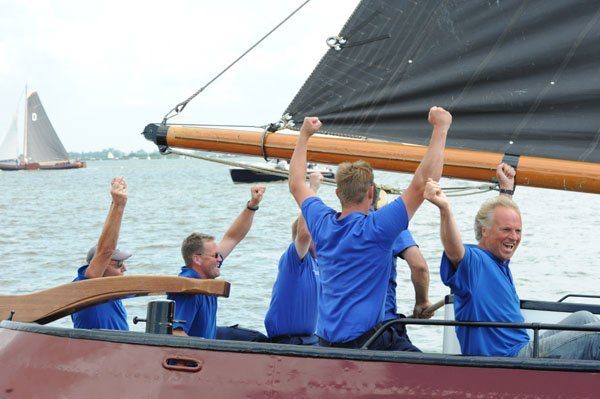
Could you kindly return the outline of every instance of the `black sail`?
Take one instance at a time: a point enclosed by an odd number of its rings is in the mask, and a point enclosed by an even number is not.
[[[430,131],[425,117],[430,106],[437,105],[451,110],[454,120],[447,147],[599,163],[600,157],[600,2],[585,0],[505,0],[497,1],[465,0],[443,1],[363,0],[339,34],[346,40],[339,51],[329,50],[286,110],[298,124],[304,116],[319,116],[328,131],[361,135],[371,138],[427,145]]]
[[[27,143],[27,157],[33,161],[37,162],[58,161],[65,161],[69,158],[66,150],[56,133],[43,107],[37,92],[33,92],[28,98]]]

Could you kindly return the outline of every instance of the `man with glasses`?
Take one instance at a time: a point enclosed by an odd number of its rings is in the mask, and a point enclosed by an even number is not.
[[[185,264],[178,276],[189,278],[206,279],[213,279],[220,276],[220,268],[223,261],[245,237],[252,225],[255,212],[259,209],[259,206],[266,188],[258,185],[251,188],[251,199],[247,202],[246,206],[227,231],[219,243],[215,242],[215,237],[207,234],[199,233],[192,233],[182,243],[181,251]],[[173,335],[188,335],[213,339],[217,337],[216,317],[217,311],[217,296],[197,295],[168,294],[168,298],[176,302],[174,320],[186,321],[183,323],[174,323]]]
[[[116,177],[112,180],[110,193],[112,198],[112,202],[97,245],[93,246],[88,252],[85,265],[78,268],[78,276],[72,281],[78,281],[96,278],[120,276],[127,270],[124,261],[130,257],[131,253],[116,249],[123,215],[127,199],[127,185],[123,177]],[[120,299],[116,299],[73,313],[71,317],[75,328],[94,329],[129,330],[126,312]]]

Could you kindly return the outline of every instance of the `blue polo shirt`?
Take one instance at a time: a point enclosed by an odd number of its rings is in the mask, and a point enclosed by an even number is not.
[[[70,315],[75,328],[88,329],[129,330],[126,311],[120,299],[116,299],[84,309]],[[77,276],[73,281],[80,281],[87,280],[85,273],[89,265],[79,267]]]
[[[284,335],[307,335],[314,334],[317,321],[317,305],[318,273],[317,264],[308,251],[303,260],[299,257],[293,241],[280,259],[278,267],[278,274],[272,290],[271,302],[264,321],[266,330],[269,337],[274,337]]]
[[[319,197],[309,197],[302,204],[302,211],[315,245],[319,267],[321,290],[318,307],[317,335],[328,341],[338,343],[354,340],[365,333],[383,319],[385,298],[390,274],[392,249],[392,245],[395,239],[408,226],[408,217],[405,206],[400,197],[379,210],[366,215],[359,212],[354,212],[339,220],[339,213],[325,205]]]
[[[175,303],[174,320],[186,321],[186,324],[173,322],[173,329],[182,328],[185,333],[191,336],[201,337],[209,339],[215,339],[216,333],[217,297],[197,294],[192,295],[182,294],[168,294],[167,298],[176,302]],[[201,279],[203,278],[195,271],[187,266],[183,266],[178,276],[183,277]]]
[[[453,290],[454,296],[455,319],[462,321],[524,322],[520,308],[520,301],[515,288],[508,262],[504,263],[489,252],[474,245],[465,245],[465,254],[456,271],[444,252],[440,270],[442,281]],[[464,327],[456,326],[456,332],[463,354],[489,356],[516,356],[521,348],[529,342],[529,337],[525,329],[490,328],[482,327]]]
[[[401,257],[401,253],[406,249],[413,246],[417,246],[409,230],[403,230],[393,243],[392,250],[391,267],[385,303],[385,308],[384,321],[392,320],[397,318],[396,292],[397,282],[397,258]]]

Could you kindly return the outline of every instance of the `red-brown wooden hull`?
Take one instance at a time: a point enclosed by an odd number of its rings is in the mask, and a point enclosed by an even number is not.
[[[75,162],[68,162],[56,163],[44,164],[40,164],[39,169],[44,170],[53,170],[72,169],[85,168],[86,166],[86,162],[84,161],[77,161]]]
[[[600,368],[592,369],[571,364],[571,370],[540,370],[542,359],[531,359],[515,365],[514,359],[482,359],[438,355],[394,353],[318,348],[299,348],[294,346],[227,342],[133,333],[99,332],[62,329],[62,336],[19,329],[19,323],[4,323],[0,331],[0,396],[8,398],[105,398],[109,397],[132,398],[287,398],[296,397],[345,398],[350,397],[439,398],[588,398],[597,397],[600,380]],[[196,364],[195,370],[177,370],[165,364],[168,358],[188,359]]]
[[[7,171],[29,170],[36,170],[40,169],[40,164],[38,163],[29,163],[27,164],[0,164],[0,170]]]

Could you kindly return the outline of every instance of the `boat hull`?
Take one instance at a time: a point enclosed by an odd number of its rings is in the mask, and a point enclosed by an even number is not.
[[[258,172],[252,170],[240,168],[230,168],[229,170],[232,181],[236,183],[270,182],[287,180],[286,176],[275,175],[266,173]]]
[[[266,172],[260,172],[248,169],[240,168],[229,168],[231,178],[234,183],[244,183],[267,182],[283,181],[288,179],[288,175],[283,175],[273,174]],[[328,171],[320,171],[324,178],[328,178],[332,179],[335,178],[335,173]],[[310,170],[306,173],[308,174],[311,172]]]
[[[75,330],[4,321],[0,326],[0,392],[10,398],[66,397],[189,398],[203,397],[218,398],[251,397],[259,398],[318,397],[336,398],[359,397],[429,398],[504,397],[586,398],[594,396],[600,383],[600,366],[592,362],[546,361],[542,359],[523,360],[373,351],[222,341],[129,332]],[[45,381],[34,385],[32,381]]]
[[[0,164],[0,170],[7,171],[29,170],[39,170],[40,168],[40,164],[38,163],[29,163],[27,164]]]
[[[74,162],[66,162],[46,164],[40,164],[39,169],[44,170],[52,170],[75,169],[88,167],[85,161],[78,161]]]

